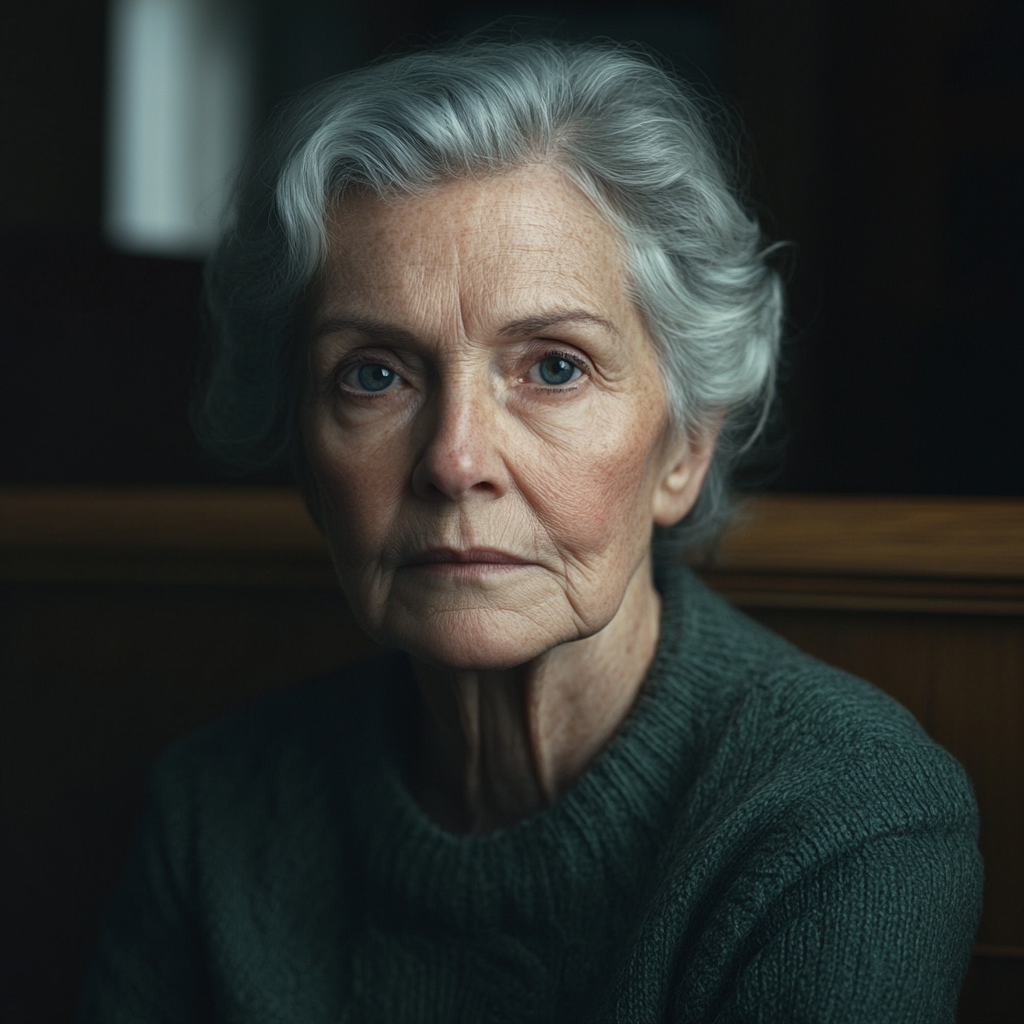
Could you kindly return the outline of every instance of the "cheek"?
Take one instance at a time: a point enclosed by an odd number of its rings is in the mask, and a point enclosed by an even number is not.
[[[324,415],[311,425],[308,448],[310,461],[321,492],[324,508],[324,524],[336,563],[359,564],[378,551],[401,502],[408,474],[401,437],[393,430],[340,431],[329,416]]]
[[[523,474],[527,497],[549,534],[573,559],[585,564],[611,556],[646,552],[649,541],[652,518],[653,453],[658,435],[657,425],[636,408],[634,414],[585,418],[558,446],[557,457],[550,449],[529,462],[532,471]]]

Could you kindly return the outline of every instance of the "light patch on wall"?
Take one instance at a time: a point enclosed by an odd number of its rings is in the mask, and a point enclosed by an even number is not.
[[[227,197],[231,174],[241,157],[253,105],[252,45],[244,8],[230,0],[113,0],[110,10],[109,75],[105,220],[106,237],[118,248],[138,253],[185,257],[203,256],[216,240]]]

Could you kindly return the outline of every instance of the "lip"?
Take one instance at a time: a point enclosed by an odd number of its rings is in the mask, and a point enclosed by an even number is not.
[[[411,566],[478,565],[482,567],[488,565],[510,566],[530,564],[524,558],[497,549],[483,548],[460,549],[446,548],[437,548],[421,552],[409,558],[405,564]]]

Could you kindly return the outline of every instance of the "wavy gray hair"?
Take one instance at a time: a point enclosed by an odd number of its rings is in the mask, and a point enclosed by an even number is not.
[[[206,293],[214,340],[207,377],[193,409],[195,431],[208,449],[241,469],[264,469],[290,462],[307,488],[311,485],[300,435],[299,409],[306,370],[303,308],[329,247],[324,218],[331,202],[354,185],[381,194],[424,192],[456,178],[491,173],[539,161],[555,163],[589,197],[622,237],[634,300],[645,320],[660,357],[673,426],[697,436],[721,421],[715,456],[697,504],[672,535],[683,547],[710,537],[730,515],[729,479],[738,457],[762,430],[773,398],[781,329],[782,291],[778,275],[768,266],[759,225],[738,200],[733,179],[704,107],[686,88],[645,56],[623,46],[531,41],[459,46],[409,55],[325,81],[280,108],[257,137],[235,183],[232,223],[207,264]]]

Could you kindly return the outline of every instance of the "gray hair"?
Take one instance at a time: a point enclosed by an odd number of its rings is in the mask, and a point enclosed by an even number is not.
[[[782,288],[777,274],[769,267],[758,223],[743,208],[705,106],[665,70],[626,46],[529,41],[458,45],[444,50],[408,55],[325,81],[282,107],[260,132],[236,180],[231,224],[207,265],[206,295],[214,337],[207,380],[192,412],[196,432],[208,449],[241,469],[264,469],[290,462],[309,486],[300,434],[299,412],[305,369],[303,307],[328,250],[325,216],[331,203],[349,187],[363,187],[379,194],[422,193],[456,179],[547,161],[556,165],[592,200],[622,238],[633,296],[658,351],[673,428],[699,436],[721,421],[715,456],[695,507],[673,532],[674,542],[688,546],[715,534],[730,514],[729,481],[734,464],[763,428],[774,394],[782,315]]]

